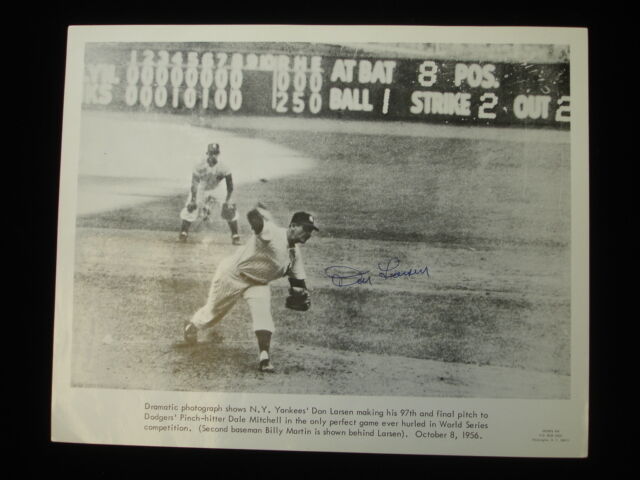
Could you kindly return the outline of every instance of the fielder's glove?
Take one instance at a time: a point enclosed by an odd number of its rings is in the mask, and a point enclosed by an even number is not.
[[[286,298],[285,304],[286,308],[298,311],[308,311],[311,305],[309,293],[307,289],[296,287],[290,287],[289,290],[289,294]]]
[[[230,221],[234,219],[236,215],[236,205],[233,203],[225,203],[222,205],[221,214],[222,218],[227,221]]]
[[[195,202],[190,202],[187,206],[187,210],[190,214],[191,213],[197,209],[197,203]]]

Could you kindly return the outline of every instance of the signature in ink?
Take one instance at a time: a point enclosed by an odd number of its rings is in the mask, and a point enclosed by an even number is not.
[[[430,276],[428,266],[420,269],[412,268],[408,270],[396,270],[400,264],[400,260],[396,258],[392,258],[385,264],[378,263],[378,268],[380,272],[378,276],[384,280],[393,279],[404,277],[409,277],[417,275],[425,275]]]
[[[325,275],[331,279],[333,285],[339,287],[343,287],[368,284],[373,285],[372,275],[369,270],[363,270],[347,266],[330,266],[325,269]],[[428,265],[422,268],[399,269],[400,261],[398,258],[392,258],[377,264],[378,269],[377,278],[384,280],[389,280],[401,278],[406,278],[419,275],[425,275],[430,278]]]
[[[372,281],[368,271],[363,271],[347,266],[332,266],[325,268],[325,275],[331,279],[333,285],[339,287],[367,284],[372,285]]]

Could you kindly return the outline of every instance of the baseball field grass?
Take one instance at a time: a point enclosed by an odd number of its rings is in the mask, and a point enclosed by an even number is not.
[[[187,245],[176,242],[184,194],[164,196],[130,206],[77,217],[74,299],[72,383],[78,386],[167,390],[427,396],[478,396],[524,398],[566,398],[569,394],[570,352],[570,199],[569,144],[565,142],[526,142],[503,138],[466,138],[452,133],[451,138],[363,133],[361,125],[356,132],[341,127],[338,131],[233,128],[234,135],[272,142],[315,159],[312,167],[302,172],[238,185],[234,198],[242,215],[259,200],[267,205],[282,225],[296,209],[313,212],[321,229],[303,248],[313,307],[307,314],[285,310],[286,280],[274,282],[272,308],[276,327],[272,352],[278,373],[266,379],[256,369],[257,352],[246,305],[241,303],[193,348],[182,344],[182,325],[204,301],[217,263],[233,250],[225,223],[219,218],[194,229]],[[348,266],[372,272],[372,283],[338,288],[325,273],[330,266]],[[426,269],[429,273],[385,280],[376,273],[391,258],[406,269]],[[241,233],[248,236],[248,224],[241,215]]]

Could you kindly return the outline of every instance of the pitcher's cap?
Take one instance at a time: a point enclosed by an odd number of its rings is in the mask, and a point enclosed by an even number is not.
[[[314,218],[311,214],[303,211],[295,212],[292,217],[291,222],[296,224],[312,228],[314,230],[319,231],[319,228],[316,226]]]
[[[216,154],[220,153],[220,147],[218,143],[210,143],[207,148],[207,153],[212,153]]]

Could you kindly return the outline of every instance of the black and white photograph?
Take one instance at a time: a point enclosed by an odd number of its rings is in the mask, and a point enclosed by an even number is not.
[[[120,27],[127,35],[111,35],[109,28],[76,27],[78,42],[70,41],[67,77],[77,88],[65,104],[61,183],[53,410],[54,432],[62,438],[99,438],[62,412],[67,399],[102,397],[107,411],[135,410],[119,419],[111,412],[108,422],[139,431],[112,438],[112,443],[216,447],[252,445],[268,434],[286,450],[294,437],[302,450],[428,453],[434,451],[504,454],[488,445],[475,449],[494,433],[507,446],[509,424],[496,422],[496,412],[554,401],[563,427],[533,407],[529,425],[512,444],[522,455],[554,455],[550,442],[580,457],[587,434],[566,425],[583,425],[580,407],[586,407],[587,247],[575,241],[588,227],[577,209],[586,194],[587,140],[584,122],[586,95],[573,92],[587,46],[580,33],[569,29],[512,29],[507,32],[439,30],[368,29],[361,34],[345,27],[277,33],[264,26],[263,39],[238,27],[203,27],[194,35],[173,35],[194,30],[166,27],[167,35],[137,27]]]

